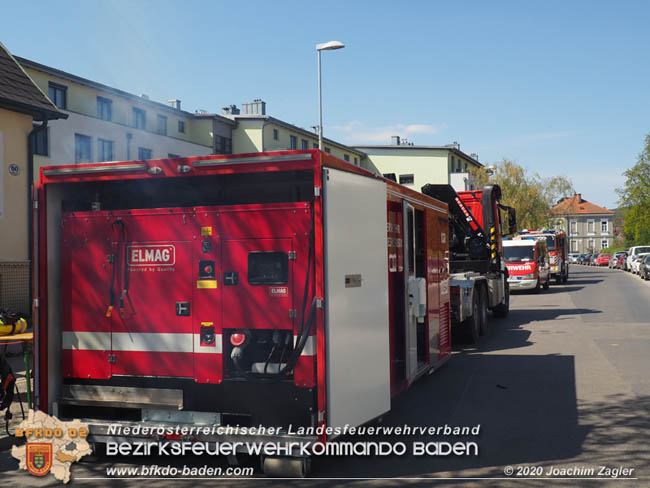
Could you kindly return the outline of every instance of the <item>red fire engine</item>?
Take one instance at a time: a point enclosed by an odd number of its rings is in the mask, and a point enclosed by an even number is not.
[[[517,239],[533,239],[545,241],[549,253],[549,257],[551,268],[551,277],[555,279],[556,284],[567,283],[569,276],[568,245],[568,241],[564,233],[559,230],[546,230],[526,229],[519,232]]]
[[[451,355],[448,205],[315,150],[43,167],[35,196],[35,238],[36,406],[60,417],[89,419],[92,443],[111,441],[110,424],[141,425],[173,424],[299,427],[361,425],[389,411],[392,397],[420,376],[439,367]],[[264,459],[265,471],[305,474],[307,462],[301,458],[277,459]],[[285,434],[258,436],[257,441],[284,440]],[[217,433],[195,438],[208,441],[224,440]],[[312,442],[319,438],[309,435],[300,440]]]

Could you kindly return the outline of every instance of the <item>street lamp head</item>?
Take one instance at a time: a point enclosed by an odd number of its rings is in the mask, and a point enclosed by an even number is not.
[[[345,46],[344,44],[338,41],[332,41],[328,42],[319,44],[316,45],[316,49],[317,51],[328,50],[334,50],[344,48]]]

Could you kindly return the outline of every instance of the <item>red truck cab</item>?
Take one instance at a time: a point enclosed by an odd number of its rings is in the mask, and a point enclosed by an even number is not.
[[[503,243],[505,263],[509,273],[508,282],[511,290],[533,290],[537,293],[542,285],[544,289],[548,289],[550,282],[550,268],[548,252],[544,241],[538,240],[504,240]]]

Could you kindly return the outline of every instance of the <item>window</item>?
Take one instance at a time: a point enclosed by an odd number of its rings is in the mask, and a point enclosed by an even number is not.
[[[577,221],[571,221],[570,224],[570,231],[571,235],[575,235],[578,233],[577,228]]]
[[[588,242],[588,250],[592,252],[593,252],[595,247],[595,243],[594,239],[589,239]]]
[[[412,174],[402,174],[404,175],[399,175],[399,183],[405,185],[413,184],[414,182],[414,175]]]
[[[292,135],[290,135],[290,149],[297,149],[297,137]]]
[[[98,161],[114,161],[113,150],[113,141],[101,139],[98,139]]]
[[[97,115],[100,119],[108,121],[112,121],[112,100],[99,96],[97,96]]]
[[[354,164],[357,165],[358,165],[358,158],[356,157],[354,157]]]
[[[594,234],[595,232],[595,224],[593,220],[589,220],[588,223],[587,230],[588,234]]]
[[[181,155],[170,153],[168,153],[168,158],[179,158],[180,156]]]
[[[313,149],[318,149],[318,145],[317,143],[313,143],[312,146]]]
[[[325,146],[324,151],[329,154],[331,153],[331,148],[327,147],[326,148]]]
[[[344,154],[344,160],[348,162],[350,161],[350,156],[348,154]]]
[[[221,136],[215,136],[216,140],[216,154],[232,154],[232,141],[230,138],[226,138]]]
[[[51,82],[50,81],[48,85],[49,91],[49,97],[56,107],[63,109],[67,109],[67,86],[61,85]]]
[[[307,140],[303,139],[301,141],[301,149],[305,150],[308,149],[309,149],[309,142]]]
[[[152,150],[148,148],[139,147],[138,152],[138,158],[141,160],[152,159]]]
[[[157,115],[157,133],[163,135],[167,135],[167,116],[161,115]]]
[[[288,283],[288,257],[287,252],[252,252],[248,254],[248,274],[247,272],[248,283],[252,285],[280,285]]]
[[[181,133],[185,133],[185,122],[183,121],[178,121],[178,132]]]
[[[453,156],[451,156],[451,172],[455,172],[455,157]]]
[[[79,134],[75,134],[75,163],[84,163],[91,162],[92,157],[91,144],[91,137],[84,135]]]
[[[601,234],[607,234],[608,232],[608,221],[604,220],[605,221],[601,221]]]
[[[578,252],[578,241],[576,240],[572,240],[571,243],[571,251],[574,252]]]
[[[603,239],[602,241],[601,239],[601,250],[604,249],[608,247],[608,241],[607,239]]]
[[[44,130],[40,130],[36,132],[32,140],[32,146],[34,154],[38,155],[47,156],[49,155],[49,127]]]
[[[133,108],[134,126],[136,128],[145,130],[146,128],[146,112],[143,110],[137,108]]]
[[[279,138],[279,133],[277,129],[273,129],[273,138],[274,140],[278,140]]]

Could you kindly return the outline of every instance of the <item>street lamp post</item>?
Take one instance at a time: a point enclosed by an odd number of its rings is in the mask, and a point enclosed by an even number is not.
[[[323,132],[322,109],[322,94],[321,71],[321,51],[328,50],[333,50],[340,49],[346,47],[341,42],[337,41],[330,41],[330,42],[318,44],[317,43],[316,48],[318,55],[318,81],[319,103],[319,122],[318,131],[319,149],[322,150],[323,148]]]

